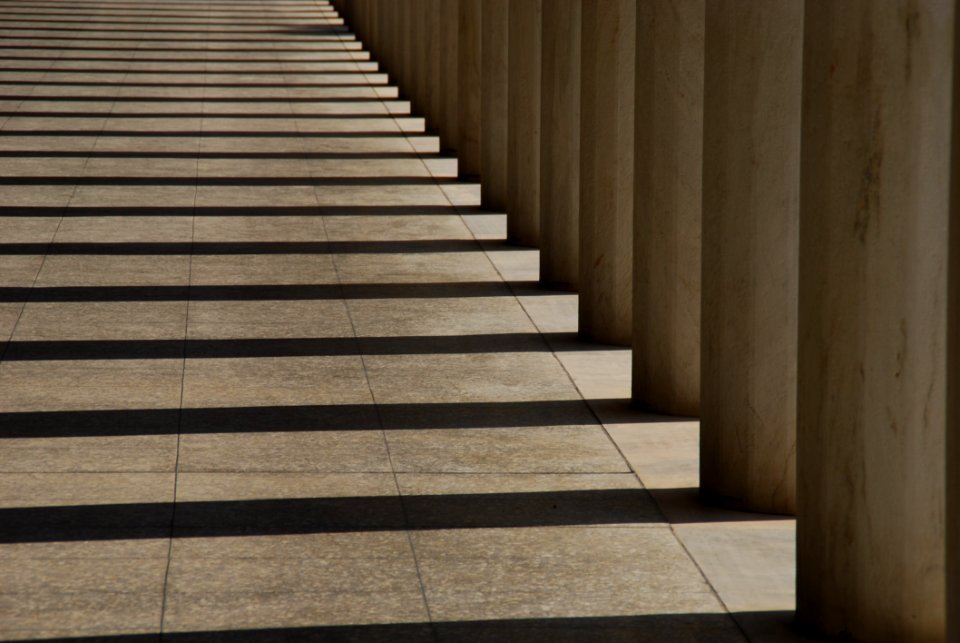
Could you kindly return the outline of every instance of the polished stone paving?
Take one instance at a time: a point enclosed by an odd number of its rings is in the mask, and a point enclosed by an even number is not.
[[[456,160],[438,155],[438,142],[324,0],[7,0],[0,11],[0,606],[0,639],[171,641],[742,641],[790,637],[793,523],[702,509],[695,504],[696,423],[682,419],[644,417],[626,407],[629,351],[576,342],[576,296],[537,288],[536,252],[503,244],[504,217],[478,210],[479,186],[456,181]]]

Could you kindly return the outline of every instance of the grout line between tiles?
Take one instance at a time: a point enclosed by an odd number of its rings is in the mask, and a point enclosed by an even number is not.
[[[342,301],[357,345],[357,352],[360,359],[369,393],[377,418],[384,447],[390,467],[404,522],[407,527],[404,531],[417,576],[424,610],[431,629],[431,633],[434,641],[439,641],[439,635],[435,626],[427,593],[421,565],[414,541],[412,532],[409,528],[410,522],[408,510],[404,498],[389,442],[386,433],[382,413],[373,388],[365,356],[361,349],[360,340],[350,306],[349,300],[344,297]],[[333,265],[338,285],[342,289],[342,281],[336,255],[330,255]],[[326,224],[326,216],[321,216],[325,239],[329,240]],[[368,75],[363,73],[364,79]]]

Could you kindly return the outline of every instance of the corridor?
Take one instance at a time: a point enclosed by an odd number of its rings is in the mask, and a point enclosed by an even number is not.
[[[536,251],[505,245],[505,216],[479,210],[479,185],[458,181],[456,160],[439,154],[438,141],[324,0],[5,0],[0,8],[0,585],[0,639],[79,641],[742,641],[749,626],[710,575],[734,550],[765,571],[769,548],[751,546],[751,524],[790,555],[791,521],[736,517],[666,519],[668,500],[695,497],[689,464],[652,463],[649,478],[667,481],[651,496],[636,476],[655,443],[677,459],[676,437],[696,435],[693,421],[641,418],[627,407],[629,351],[576,342],[576,296],[538,288]],[[698,560],[699,526],[734,546]]]

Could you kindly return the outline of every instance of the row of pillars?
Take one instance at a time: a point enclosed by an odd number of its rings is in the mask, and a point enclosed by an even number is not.
[[[458,153],[462,175],[481,177],[483,206],[508,214],[508,241],[540,248],[542,284],[580,292],[580,333],[590,340],[632,346],[634,402],[653,411],[701,418],[701,493],[706,500],[742,509],[798,515],[798,620],[819,632],[860,640],[931,641],[947,639],[948,614],[960,620],[960,464],[958,306],[960,226],[949,226],[957,182],[954,77],[956,0],[338,0],[346,19],[439,133],[443,147]]]

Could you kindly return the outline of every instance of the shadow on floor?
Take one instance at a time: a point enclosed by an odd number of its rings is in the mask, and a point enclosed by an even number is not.
[[[74,286],[52,287],[0,287],[0,302],[112,302],[135,301],[263,301],[434,298],[511,297],[512,293],[510,286],[521,287],[528,285],[533,289],[523,295],[557,295],[554,292],[538,289],[536,282],[481,282],[329,284],[238,285],[144,286]]]
[[[46,639],[44,643],[144,643],[156,641],[175,643],[260,643],[353,642],[357,643],[398,642],[468,641],[477,643],[514,641],[528,643],[729,643],[745,641],[733,618],[754,616],[778,622],[785,640],[804,640],[793,629],[793,612],[768,612],[761,613],[713,614],[655,614],[638,616],[508,619],[450,622],[331,626],[153,634],[146,634],[54,639]]]
[[[201,537],[267,536],[301,534],[384,531],[542,527],[662,523],[663,519],[646,490],[638,488],[548,492],[311,498],[225,501],[182,501],[174,503],[147,503],[38,507],[0,509],[0,543],[55,542]]]
[[[568,352],[598,350],[598,345],[567,341],[571,336],[565,333],[545,334],[532,332],[470,335],[359,337],[220,339],[156,340],[9,340],[2,361],[34,361],[164,359],[203,359],[382,355],[443,355],[521,353],[551,353],[548,341],[563,340],[562,349]]]
[[[331,431],[508,428],[581,426],[597,426],[597,418],[582,399],[547,401],[427,403],[361,404],[192,408],[0,412],[0,439],[88,437],[105,437],[184,434]],[[665,422],[685,422],[687,418],[665,418],[636,413],[622,416],[622,423]],[[605,400],[590,400],[591,405]]]

